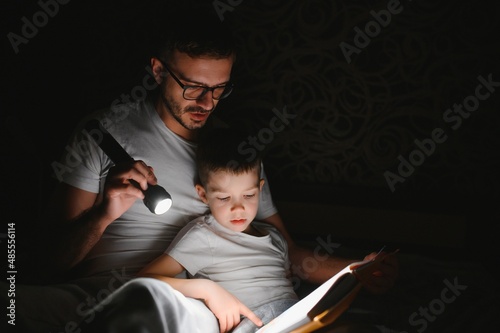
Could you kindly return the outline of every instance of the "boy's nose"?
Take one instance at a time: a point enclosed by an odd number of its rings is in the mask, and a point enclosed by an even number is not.
[[[244,208],[243,204],[242,204],[238,202],[239,203],[234,203],[232,206],[231,210],[233,211],[240,210],[244,210]]]

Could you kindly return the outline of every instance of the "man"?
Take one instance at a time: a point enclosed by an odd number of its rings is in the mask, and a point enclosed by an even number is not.
[[[221,22],[191,16],[187,24],[168,30],[169,36],[151,59],[152,73],[159,88],[144,101],[118,105],[87,117],[97,119],[135,160],[115,165],[84,130],[85,120],[77,130],[62,161],[74,161],[61,172],[62,181],[57,188],[52,207],[52,218],[57,221],[57,244],[50,259],[56,261],[58,270],[71,272],[72,282],[44,288],[19,288],[18,312],[27,330],[40,331],[74,328],[79,324],[87,332],[139,332],[217,332],[217,320],[201,301],[186,298],[151,279],[139,279],[117,289],[148,263],[161,254],[182,227],[195,217],[205,214],[208,208],[198,197],[194,187],[196,178],[195,154],[197,134],[207,122],[219,102],[231,93],[231,71],[236,57],[233,45]],[[257,216],[261,220],[272,224],[281,231],[288,243],[292,265],[301,267],[305,259],[314,258],[313,252],[295,245],[287,231],[273,203],[269,188],[264,186]],[[160,184],[172,195],[173,207],[163,215],[153,215],[143,203],[143,190],[153,184]],[[309,274],[309,282],[321,283],[354,260],[332,258],[318,262],[319,268]],[[389,260],[382,270],[365,286],[374,293],[383,292],[392,286],[397,271],[396,262]],[[34,296],[38,299],[52,297],[50,303],[22,301]]]

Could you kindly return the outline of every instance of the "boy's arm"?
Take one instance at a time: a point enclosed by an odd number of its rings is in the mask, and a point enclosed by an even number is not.
[[[162,254],[150,263],[137,273],[138,276],[160,278],[158,279],[163,280],[163,277],[174,277],[184,271],[184,267],[177,261],[174,258],[167,254]]]
[[[172,287],[182,293],[184,296],[203,300],[205,303],[218,319],[221,332],[228,331],[237,325],[240,321],[240,314],[248,318],[258,326],[262,325],[261,320],[249,309],[234,296],[216,283],[207,279],[192,279],[174,278],[184,270],[183,266],[168,254],[163,254],[141,270],[137,275],[143,277],[149,277],[158,279],[167,283]]]

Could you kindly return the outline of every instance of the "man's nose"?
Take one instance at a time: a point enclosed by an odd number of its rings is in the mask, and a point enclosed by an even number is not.
[[[197,99],[196,102],[199,106],[203,107],[203,109],[212,111],[215,106],[215,101],[213,98],[213,91],[207,91],[204,95]]]

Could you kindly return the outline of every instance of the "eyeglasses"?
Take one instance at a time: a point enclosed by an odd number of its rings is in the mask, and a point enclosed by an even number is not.
[[[199,85],[184,85],[180,80],[166,65],[163,61],[159,59],[159,60],[163,66],[183,90],[183,98],[187,100],[197,100],[203,98],[208,91],[212,91],[212,98],[216,100],[220,100],[225,98],[229,96],[233,89],[234,84],[230,83],[223,85],[212,87],[203,86]]]

